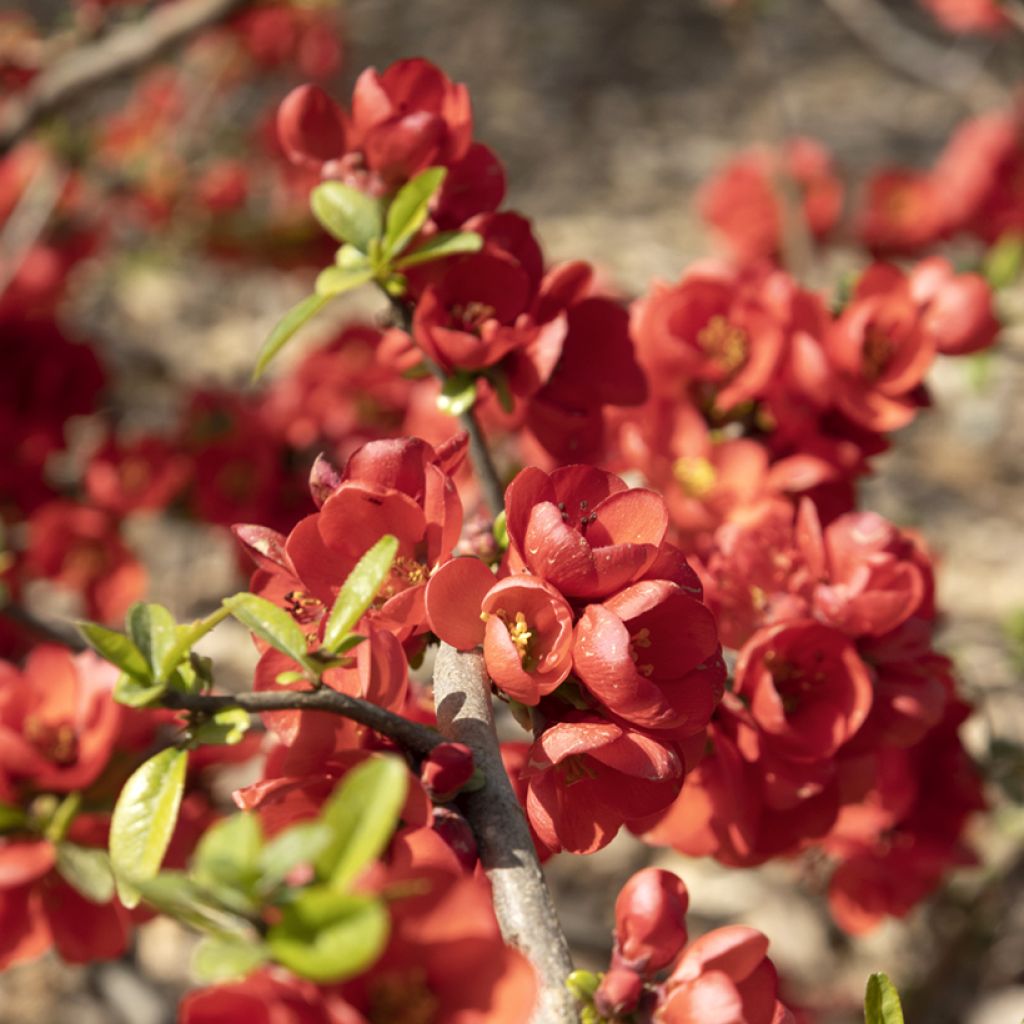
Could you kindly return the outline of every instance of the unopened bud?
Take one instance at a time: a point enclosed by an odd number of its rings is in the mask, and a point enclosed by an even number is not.
[[[627,968],[615,967],[605,974],[594,996],[594,1006],[602,1017],[613,1019],[623,1014],[629,1013],[636,1009],[643,991],[643,979],[635,972]]]
[[[422,763],[420,775],[421,780],[432,800],[443,801],[449,799],[472,778],[474,770],[472,751],[466,745],[459,743],[441,743],[433,748]]]
[[[620,892],[615,905],[615,929],[616,947],[613,962],[616,967],[627,967],[646,975],[654,973],[670,964],[688,941],[685,917],[688,905],[688,894],[685,884],[673,873],[655,868],[646,868],[632,876]]]
[[[474,871],[478,860],[478,851],[474,835],[468,821],[457,811],[448,807],[435,807],[433,813],[433,828],[453,851],[464,869],[468,872]]]

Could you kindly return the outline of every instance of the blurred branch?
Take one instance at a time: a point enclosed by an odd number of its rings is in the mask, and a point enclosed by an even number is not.
[[[877,57],[896,71],[956,98],[968,109],[978,111],[1002,105],[1007,99],[1007,90],[981,64],[963,53],[936,44],[906,27],[877,0],[824,0],[825,4],[856,38]]]
[[[9,150],[44,118],[98,86],[136,70],[169,49],[184,42],[196,33],[221,21],[248,4],[252,0],[180,0],[175,3],[160,7],[139,22],[119,28],[100,40],[71,51],[34,79],[22,94],[9,100],[0,111],[0,154]]]
[[[20,195],[14,208],[0,230],[0,299],[4,295],[23,264],[26,256],[42,235],[51,216],[59,201],[68,177],[67,172],[61,171],[50,161],[46,161],[30,180]]]
[[[447,738],[466,744],[473,751],[474,763],[486,779],[483,788],[460,797],[460,804],[476,836],[481,863],[491,883],[495,911],[504,939],[524,954],[537,970],[541,1002],[532,1020],[533,1024],[576,1024],[578,1017],[575,1002],[564,983],[572,970],[571,956],[540,868],[525,818],[504,767],[494,724],[490,682],[480,652],[460,652],[442,642],[434,667],[434,697],[439,728]]]

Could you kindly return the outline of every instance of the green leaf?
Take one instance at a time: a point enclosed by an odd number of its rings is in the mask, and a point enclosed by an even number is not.
[[[134,907],[139,901],[139,891],[132,883],[153,878],[157,874],[174,830],[184,788],[188,756],[187,752],[168,747],[147,760],[129,777],[120,794],[112,815],[110,831],[110,860],[117,879],[120,898],[127,908]]]
[[[150,679],[150,667],[146,658],[133,641],[127,636],[91,622],[77,622],[77,627],[86,643],[102,657],[138,680],[143,681]]]
[[[390,573],[398,548],[398,538],[386,533],[364,554],[348,576],[338,593],[328,619],[324,636],[324,649],[333,654],[338,652],[352,629],[367,610]]]
[[[324,269],[318,274],[315,285],[317,295],[326,298],[332,298],[343,293],[354,289],[372,280],[374,273],[373,268],[368,266],[351,270],[335,266],[331,266]]]
[[[869,977],[866,989],[864,1008],[865,1024],[904,1024],[904,1018],[898,993],[885,973],[874,973]]]
[[[67,842],[56,843],[57,856],[56,867],[61,876],[84,897],[91,902],[98,904],[108,903],[113,897],[115,890],[114,878],[106,850],[81,846]]]
[[[448,414],[456,417],[471,409],[476,399],[476,382],[474,378],[460,373],[447,378],[436,401],[438,409]]]
[[[136,603],[128,612],[128,623],[131,640],[148,662],[153,672],[141,676],[143,680],[151,676],[155,683],[164,683],[181,658],[173,659],[173,653],[178,641],[178,626],[173,616],[164,606],[153,603]]]
[[[587,970],[578,969],[571,972],[564,983],[572,995],[581,1003],[591,1003],[601,980],[599,975]]]
[[[146,903],[181,922],[208,933],[225,937],[236,936],[252,941],[254,936],[251,923],[244,917],[226,908],[215,896],[198,885],[183,873],[176,871],[166,871],[149,880],[137,882],[137,887]]]
[[[1017,280],[1024,268],[1024,235],[1014,232],[1008,232],[1003,234],[987,252],[983,261],[982,271],[992,288],[999,289],[1009,286]]]
[[[115,684],[113,694],[115,701],[128,707],[139,708],[152,705],[165,693],[168,687],[168,683],[144,684],[140,683],[135,677],[122,672]]]
[[[351,243],[364,253],[368,251],[372,241],[380,237],[383,226],[383,221],[380,201],[337,180],[322,183],[314,188],[310,197],[311,210],[323,228],[339,241]]]
[[[505,552],[510,544],[507,527],[506,509],[502,509],[493,521],[492,529],[492,533],[500,551]]]
[[[198,944],[194,951],[191,963],[192,972],[202,983],[211,984],[240,980],[262,965],[268,959],[268,952],[265,946],[258,943],[254,944],[241,938],[207,937]]]
[[[338,982],[361,972],[371,965],[383,952],[390,929],[390,921],[382,901],[369,895],[343,893],[320,886],[301,891],[294,902],[284,907],[281,921],[270,929],[266,941],[275,960],[296,974],[322,984]]]
[[[483,237],[476,232],[446,231],[434,235],[413,251],[397,259],[394,263],[396,269],[403,270],[413,266],[456,255],[477,252],[483,247]]]
[[[388,209],[384,239],[384,254],[387,259],[400,253],[426,222],[430,201],[442,185],[448,170],[443,167],[430,167],[419,173],[404,185],[394,197]]]
[[[260,350],[252,376],[253,381],[258,380],[272,360],[289,340],[317,313],[328,303],[330,296],[315,294],[308,296],[289,310],[276,324]]]
[[[317,873],[339,891],[345,889],[369,863],[378,857],[386,847],[394,831],[406,796],[408,771],[402,761],[394,757],[381,756],[367,759],[346,774],[321,811],[321,820],[332,830],[331,842],[316,859]]]
[[[221,886],[247,891],[259,877],[259,861],[263,843],[263,836],[259,818],[251,813],[238,813],[221,820],[205,832],[196,849],[192,862],[192,874],[196,882],[216,892]]]
[[[332,832],[329,826],[319,821],[306,821],[292,826],[280,833],[263,848],[259,858],[260,886],[265,891],[269,891],[281,883],[292,870],[303,864],[312,864],[332,841]]]
[[[254,594],[240,593],[224,600],[223,604],[230,610],[231,614],[256,635],[308,669],[306,638],[301,628],[289,614],[271,602]]]
[[[193,741],[198,744],[221,745],[234,745],[240,742],[251,725],[251,719],[248,713],[240,708],[228,708],[217,712],[192,731]]]
[[[10,830],[18,829],[25,825],[27,819],[25,813],[21,808],[3,803],[0,803],[0,833]]]

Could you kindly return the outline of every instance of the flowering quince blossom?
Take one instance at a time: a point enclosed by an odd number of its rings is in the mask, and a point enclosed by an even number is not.
[[[253,590],[287,607],[306,628],[313,644],[325,612],[332,604],[336,593],[359,559],[387,532],[399,538],[399,550],[375,614],[378,623],[403,638],[425,629],[424,590],[430,571],[449,557],[462,529],[462,507],[450,474],[464,456],[467,439],[461,434],[439,451],[417,439],[371,441],[353,454],[340,475],[323,462],[316,465],[310,487],[321,509],[298,523],[286,538],[263,527],[238,526],[235,531],[259,567],[253,581]]]
[[[796,190],[800,211],[813,238],[822,239],[835,227],[842,209],[843,189],[828,152],[818,142],[805,138],[793,138],[779,154],[766,148],[751,150],[733,159],[719,174],[704,185],[698,197],[700,211],[705,220],[719,232],[740,262],[778,258],[786,229],[780,192],[788,186]]]
[[[999,0],[920,0],[921,4],[932,14],[941,25],[949,31],[956,33],[990,34],[999,32],[1009,27],[1012,23],[1001,7]]]

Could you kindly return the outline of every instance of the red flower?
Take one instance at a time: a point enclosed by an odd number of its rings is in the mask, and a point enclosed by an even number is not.
[[[318,168],[327,161],[340,157],[345,151],[345,117],[340,107],[317,85],[305,84],[292,90],[281,103],[278,109],[276,122],[278,138],[288,159],[297,165]]]
[[[745,282],[735,273],[711,266],[697,266],[688,271],[675,286],[656,281],[646,296],[634,304],[631,324],[640,361],[647,371],[652,393],[677,400],[686,389],[695,389],[698,396],[708,392],[714,409],[725,413],[741,403],[760,397],[771,379],[783,350],[784,332],[774,312],[763,303],[755,286]]]
[[[73,657],[66,649],[51,644],[34,648],[21,672],[8,662],[0,662],[0,790],[26,786],[36,792],[67,792],[84,789],[95,781],[108,762],[121,729],[123,709],[111,699],[118,671],[88,651]]]
[[[949,261],[941,257],[933,257],[916,265],[909,275],[909,287],[914,298],[925,307],[924,328],[935,337],[938,351],[947,355],[961,355],[977,352],[992,345],[1002,326],[994,314],[992,289],[979,273],[956,273]]]
[[[831,757],[863,724],[871,708],[873,688],[868,668],[859,657],[852,643],[836,630],[803,619],[759,630],[743,648],[736,665],[735,692],[749,704],[750,714],[763,734],[766,747],[784,759],[806,761]]]
[[[778,980],[774,965],[767,957],[768,939],[761,933],[749,927],[735,925],[713,930],[698,939],[685,951],[666,982],[654,1019],[659,1024],[772,1024],[786,1020],[786,1011],[777,1000]]]
[[[102,448],[92,456],[86,469],[84,484],[90,500],[97,505],[119,515],[139,510],[161,509],[167,506],[182,489],[190,474],[190,466],[187,458],[162,439],[155,437],[144,437],[129,445],[123,445],[113,438],[109,438]]]
[[[22,569],[28,575],[51,579],[83,596],[88,617],[114,623],[121,619],[132,603],[141,597],[146,583],[145,570],[121,540],[118,520],[105,510],[58,499],[35,510],[29,521],[29,541]]]
[[[666,807],[678,793],[685,766],[676,748],[649,734],[581,713],[570,713],[565,719],[546,729],[531,749],[524,775],[528,783],[526,806],[529,821],[544,844],[554,852],[563,849],[577,853],[591,853],[608,844],[625,822],[655,814]]]
[[[876,264],[867,270],[859,282],[853,300],[836,322],[826,341],[826,351],[839,376],[836,397],[840,409],[854,421],[872,430],[887,432],[907,425],[923,403],[922,382],[933,361],[936,350],[936,336],[923,328],[919,307],[912,296],[903,273],[890,265]]]
[[[961,33],[992,34],[1010,27],[1012,23],[1001,7],[999,0],[920,0],[921,4],[928,9],[940,24],[950,32]]]
[[[559,592],[535,576],[517,574],[496,582],[490,570],[477,558],[457,558],[440,567],[427,585],[427,612],[433,632],[462,651],[483,644],[487,672],[498,687],[520,703],[534,705],[563,682],[572,668],[572,610]]]
[[[702,217],[720,232],[737,258],[746,261],[776,257],[779,253],[785,228],[780,192],[787,187],[795,190],[807,228],[815,238],[821,239],[835,226],[842,209],[843,187],[837,176],[829,153],[818,143],[808,138],[796,138],[787,142],[781,153],[760,147],[741,154],[703,187],[698,200]]]
[[[506,490],[507,525],[510,542],[510,564],[516,569],[524,567],[568,596],[578,598],[601,598],[642,577],[654,562],[667,530],[667,512],[663,499],[649,490],[628,488],[619,477],[588,466],[567,466],[556,470],[550,475],[531,467],[520,472]]]
[[[876,256],[889,256],[913,254],[937,242],[943,233],[945,222],[942,199],[932,175],[911,170],[897,169],[877,173],[870,178],[859,219],[858,232],[862,243]]]
[[[720,650],[714,618],[702,602],[673,583],[663,580],[646,580],[629,586],[600,604],[587,605],[577,626],[573,655],[574,669],[590,693],[614,715],[643,728],[678,730],[681,735],[692,735],[705,727],[721,694],[721,676],[716,674],[713,660]]]

